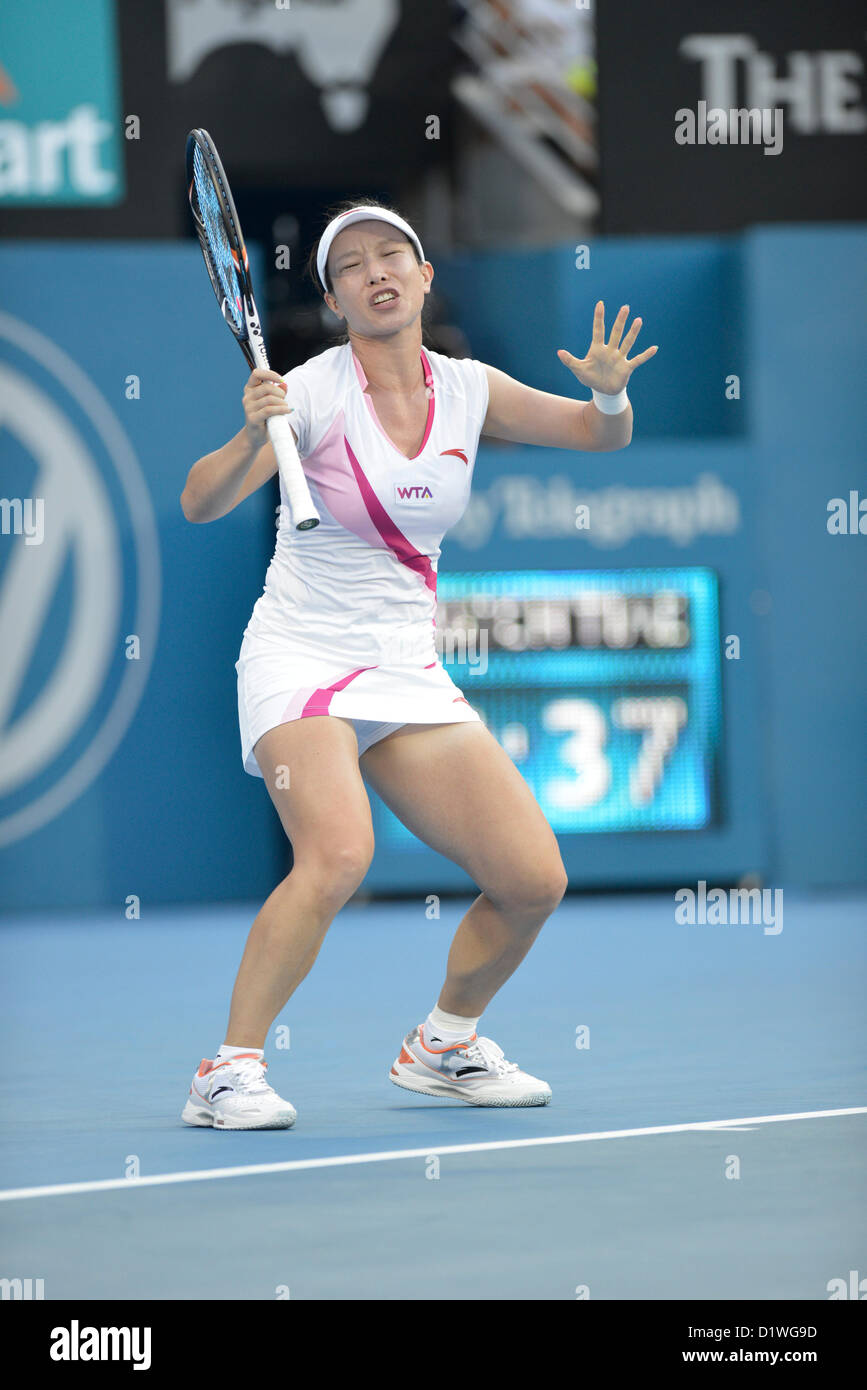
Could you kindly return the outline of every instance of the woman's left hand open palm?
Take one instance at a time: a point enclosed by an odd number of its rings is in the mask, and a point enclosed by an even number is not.
[[[615,319],[608,343],[604,339],[604,303],[600,300],[595,307],[592,340],[585,359],[576,358],[563,348],[558,350],[559,358],[585,387],[609,395],[615,395],[625,388],[632,372],[657,352],[657,345],[652,346],[630,360],[627,356],[636,339],[642,323],[637,317],[621,342],[629,311],[629,305],[623,305]]]

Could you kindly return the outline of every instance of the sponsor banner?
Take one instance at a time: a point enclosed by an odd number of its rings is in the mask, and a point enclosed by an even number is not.
[[[500,472],[475,488],[466,512],[450,534],[452,541],[469,552],[485,546],[497,531],[509,540],[568,538],[600,551],[615,550],[640,537],[654,537],[675,546],[687,546],[700,537],[735,535],[742,527],[741,501],[735,489],[716,473],[703,470],[681,484],[607,482],[596,488],[565,472],[542,474],[527,471],[514,474]]]
[[[141,464],[116,408],[53,333],[43,333],[25,318],[0,311],[0,408],[6,453],[0,509],[2,564],[0,571],[0,647],[4,654],[0,693],[0,846],[17,842],[56,818],[97,779],[129,729],[145,691],[156,647],[160,602],[160,558],[155,514]],[[137,654],[128,659],[123,635],[133,640]]]
[[[292,0],[291,6],[245,0],[166,0],[166,96],[178,122],[209,127],[228,166],[254,173],[257,186],[300,188],[386,187],[443,157],[449,146],[450,75],[456,54],[449,33],[455,18],[450,6],[419,0]]]
[[[167,0],[118,5],[117,20],[122,73],[122,109],[117,106],[115,56],[96,21],[112,15],[114,0],[34,0],[0,9],[0,23],[13,30],[26,57],[14,58],[0,46],[0,115],[19,123],[24,119],[9,102],[17,89],[23,102],[40,72],[40,97],[27,120],[73,122],[34,136],[31,127],[8,142],[0,173],[9,188],[7,231],[19,236],[180,237],[190,232],[184,185],[184,140],[191,127],[204,127],[213,135],[245,217],[244,190],[284,191],[286,214],[318,223],[323,206],[335,198],[363,194],[391,197],[403,182],[451,155],[450,79],[457,53],[450,36],[456,18],[450,6],[417,0]],[[34,196],[52,169],[73,161],[79,189],[63,174],[64,195]],[[60,223],[49,204],[90,203],[104,203],[99,220],[68,210]],[[46,93],[56,90],[70,98],[49,109]],[[128,186],[124,191],[120,165],[125,150]],[[244,225],[249,238],[256,235],[252,217]],[[77,60],[66,68],[63,45]]]
[[[764,222],[859,220],[867,217],[867,184],[855,175],[867,159],[867,51],[862,7],[853,0],[836,0],[833,5],[794,6],[787,0],[726,0],[697,6],[684,0],[660,6],[630,5],[626,24],[621,5],[605,0],[597,8],[602,219],[607,232],[678,232],[733,229]]]
[[[325,121],[332,131],[356,131],[364,122],[370,107],[370,88],[385,49],[402,18],[400,0],[298,0],[255,5],[242,0],[165,0],[167,21],[168,80],[177,87],[192,81],[212,55],[243,46],[268,50],[280,59],[293,58],[303,80],[316,89]]]
[[[191,463],[237,431],[244,363],[218,319],[196,245],[184,247],[21,247],[0,249],[0,276],[5,286],[0,338],[0,909],[104,905],[136,917],[158,902],[253,895],[277,873],[274,813],[241,768],[234,664],[245,624],[262,585],[262,552],[273,541],[271,496],[267,488],[212,529],[188,524],[178,501]],[[166,332],[165,304],[188,333]],[[238,816],[245,824],[243,853],[238,852]]]
[[[123,143],[120,119],[118,57],[114,0],[27,0],[26,4],[9,3],[0,8],[0,207],[39,207],[102,206],[120,203],[124,196]]]

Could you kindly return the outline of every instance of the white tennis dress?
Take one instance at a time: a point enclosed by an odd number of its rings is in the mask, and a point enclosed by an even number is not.
[[[403,724],[474,721],[480,719],[439,662],[435,644],[437,563],[444,533],[462,516],[468,501],[478,441],[488,407],[488,381],[483,363],[421,350],[429,400],[428,419],[421,448],[410,460],[392,443],[377,418],[361,365],[349,343],[325,350],[285,375],[292,428],[321,525],[304,533],[292,529],[281,476],[281,506],[274,555],[244,635],[236,668],[243,766],[251,775],[263,776],[252,750],[262,734],[281,723],[326,714],[352,720],[360,752]]]

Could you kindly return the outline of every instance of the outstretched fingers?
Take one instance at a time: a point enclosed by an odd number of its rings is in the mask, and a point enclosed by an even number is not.
[[[604,343],[604,303],[600,300],[596,305],[594,314],[592,338],[592,343],[600,345]]]
[[[620,345],[620,350],[624,356],[628,356],[628,352],[634,343],[640,330],[643,321],[639,317],[634,320],[628,332]]]
[[[627,360],[627,364],[631,369],[641,364],[654,355],[658,350],[657,345],[653,345],[637,356]]]
[[[581,366],[584,359],[579,359],[565,349],[558,349],[557,354],[563,364],[572,370]]]
[[[609,347],[616,348],[619,346],[622,334],[628,317],[629,309],[629,305],[623,305],[619,311],[614,321],[608,344]]]

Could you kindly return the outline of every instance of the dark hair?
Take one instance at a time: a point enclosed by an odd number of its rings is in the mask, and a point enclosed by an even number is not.
[[[374,210],[387,211],[400,215],[397,210],[374,199],[363,197],[355,199],[343,200],[327,209],[322,230],[308,257],[306,270],[320,294],[323,293],[317,269],[317,255],[324,231],[334,218],[355,208],[368,207]],[[326,267],[325,282],[328,292],[333,293],[331,278]],[[415,244],[410,241],[417,263],[422,264]]]

